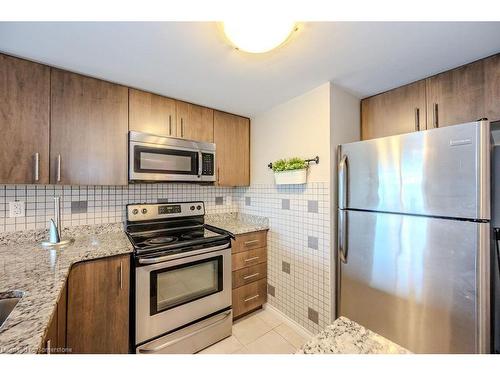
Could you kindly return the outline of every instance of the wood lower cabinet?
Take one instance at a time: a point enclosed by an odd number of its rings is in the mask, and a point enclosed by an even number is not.
[[[67,352],[66,347],[66,312],[67,292],[66,283],[62,291],[51,319],[43,340],[43,346],[41,352],[43,354],[63,354]]]
[[[481,60],[431,77],[426,80],[427,94],[427,129],[441,127],[474,121],[486,116],[485,65],[484,60]]]
[[[128,185],[127,169],[128,97],[128,88],[104,81],[52,68],[51,81],[51,128],[50,135],[51,183],[70,185]]]
[[[172,99],[146,92],[134,89],[129,89],[129,130],[143,132],[163,136],[170,136],[175,137],[177,133],[176,124],[176,101]]]
[[[361,102],[361,132],[363,140],[417,131],[426,129],[426,90],[425,81],[419,81],[366,99]]]
[[[128,353],[129,347],[129,299],[130,255],[123,255],[78,263],[73,266],[68,279],[67,322],[66,344],[71,349],[71,353]]]
[[[267,231],[258,231],[239,235],[232,241],[232,281],[233,291],[232,295],[233,317],[236,319],[248,313],[261,307],[267,300]]]
[[[216,146],[217,155],[216,160],[217,185],[222,186],[248,186],[250,183],[250,119],[218,111],[214,112],[214,142]]]
[[[176,131],[177,137],[182,138],[204,142],[214,142],[214,110],[209,108],[204,107],[181,101],[176,101],[177,129]]]
[[[0,54],[0,120],[2,132],[0,139],[0,184],[29,184],[38,183],[45,184],[49,183],[49,109],[50,87],[50,68],[43,65]]]

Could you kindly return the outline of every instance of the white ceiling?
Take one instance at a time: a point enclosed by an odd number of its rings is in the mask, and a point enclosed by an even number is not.
[[[216,24],[208,22],[112,23],[15,23],[1,22],[0,27],[0,51],[104,79],[231,112],[249,116],[257,114],[328,81],[332,81],[361,97],[369,96],[428,76],[500,51],[500,22],[482,23],[391,23],[387,22],[341,23],[335,22],[305,23],[286,45],[268,54],[253,55],[240,52],[227,45]]]

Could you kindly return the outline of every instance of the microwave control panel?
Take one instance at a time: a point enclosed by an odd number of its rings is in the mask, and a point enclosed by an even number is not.
[[[214,175],[214,154],[208,153],[202,153],[202,175],[206,175],[210,176]]]

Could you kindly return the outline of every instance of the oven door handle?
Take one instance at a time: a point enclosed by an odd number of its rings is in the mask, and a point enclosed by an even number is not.
[[[220,322],[224,320],[230,315],[232,311],[231,310],[225,313],[224,313],[223,317],[212,323],[208,325],[190,333],[183,336],[164,343],[156,347],[150,348],[139,348],[138,351],[144,354],[149,353],[149,354],[157,352],[167,347],[175,344],[179,342],[209,329],[216,325],[220,324]]]
[[[197,255],[205,253],[212,252],[225,249],[230,247],[230,243],[226,243],[226,244],[200,249],[196,251],[192,251],[188,253],[184,253],[171,255],[167,255],[159,257],[151,258],[139,258],[139,264],[148,265],[164,262],[170,260],[181,258],[183,257]]]

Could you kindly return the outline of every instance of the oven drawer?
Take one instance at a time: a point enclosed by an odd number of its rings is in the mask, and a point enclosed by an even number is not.
[[[264,248],[255,249],[235,254],[232,254],[232,270],[235,271],[247,267],[266,262],[267,258],[267,247],[262,247]]]
[[[237,235],[235,240],[232,240],[232,254],[237,253],[252,249],[263,247],[267,246],[267,231],[265,230],[263,231],[253,232],[245,234]]]
[[[245,313],[255,309],[261,306],[266,302],[267,296],[267,279],[262,279],[257,281],[240,287],[233,290],[233,313],[235,318]]]
[[[233,289],[258,280],[267,277],[267,263],[264,263],[241,269],[232,273],[232,283]]]

